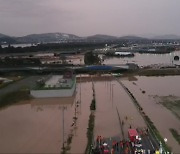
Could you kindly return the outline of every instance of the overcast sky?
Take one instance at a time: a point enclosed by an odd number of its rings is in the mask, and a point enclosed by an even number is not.
[[[0,0],[0,33],[16,36],[23,36],[28,34],[37,33],[57,32],[61,32],[75,34],[80,36],[84,36],[98,34],[105,34],[118,36],[127,35],[135,35],[152,34],[156,35],[165,34],[173,34],[180,35],[180,0]]]

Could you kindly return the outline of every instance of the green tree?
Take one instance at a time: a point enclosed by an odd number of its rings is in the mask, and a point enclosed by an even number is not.
[[[3,51],[3,49],[1,45],[0,46],[0,51]]]
[[[67,59],[65,55],[60,55],[60,59],[62,62],[62,64],[66,64],[67,63],[66,60]]]
[[[99,64],[101,63],[101,61],[97,54],[95,54],[91,51],[92,52],[87,52],[84,56],[84,62],[86,65]]]

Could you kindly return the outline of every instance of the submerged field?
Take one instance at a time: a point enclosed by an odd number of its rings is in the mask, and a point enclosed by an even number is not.
[[[80,97],[79,89],[79,85],[77,85],[77,90],[74,96],[69,98],[47,98],[39,99],[25,100],[7,107],[0,110],[0,134],[1,138],[0,143],[0,153],[62,153],[63,137],[64,136],[65,147],[69,149],[78,153],[84,153],[87,143],[87,139],[86,134],[88,125],[89,113],[89,107],[91,102],[92,90],[92,83],[81,83],[81,89],[83,92],[81,99],[82,103],[77,106],[76,111],[75,108],[76,104],[75,102],[79,101]],[[75,110],[77,118],[76,124],[74,124]],[[64,134],[63,131],[63,119],[64,121]],[[64,119],[63,116],[63,111],[64,113]],[[81,146],[78,145],[81,144]]]
[[[163,138],[167,138],[167,143],[172,149],[173,153],[178,153],[180,150],[179,144],[174,137],[171,132],[170,129],[174,129],[175,130],[180,134],[180,122],[178,117],[179,115],[179,104],[180,92],[179,94],[180,89],[179,84],[180,80],[179,76],[174,76],[156,77],[152,77],[136,76],[137,80],[132,81],[126,80],[122,81],[125,85],[133,94],[142,107],[144,111],[149,117],[152,121],[159,131]]]
[[[87,78],[78,79],[81,83],[81,85],[78,81],[75,95],[71,98],[67,99],[63,98],[37,99],[25,100],[7,107],[0,110],[0,131],[1,138],[0,143],[0,153],[10,153],[14,152],[19,153],[58,153],[62,152],[63,134],[63,107],[64,109],[64,136],[65,146],[70,153],[84,153],[87,145],[87,134],[88,122],[90,114],[90,105],[93,97],[92,82],[94,83],[96,106],[96,111],[94,111],[95,118],[94,121],[94,137],[100,135],[106,138],[117,136],[121,139],[127,139],[128,137],[127,131],[129,127],[143,129],[148,127],[126,91],[118,81],[121,81],[130,91],[142,107],[144,111],[157,128],[163,138],[167,138],[167,144],[171,147],[173,152],[176,153],[180,151],[179,144],[180,125],[179,118],[179,104],[180,92],[179,85],[180,79],[178,76],[158,77],[142,77],[137,76],[133,77],[121,78],[114,80],[112,76],[94,76],[92,79],[89,75]],[[77,115],[77,120],[74,124],[74,119]],[[81,102],[81,104],[76,104],[77,102]],[[123,120],[123,126],[120,124]]]
[[[175,96],[171,95],[167,96],[154,96],[155,99],[159,101],[158,102],[168,109],[169,110],[180,120],[180,97]]]

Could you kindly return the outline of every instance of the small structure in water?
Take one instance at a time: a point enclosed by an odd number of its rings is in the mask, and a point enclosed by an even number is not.
[[[134,57],[134,53],[128,52],[115,52],[114,54],[115,56],[124,57]]]
[[[119,57],[134,57],[135,56],[134,53],[130,52],[116,51],[114,52],[113,50],[112,52],[110,51],[108,52],[104,55],[112,57],[114,56]]]
[[[33,97],[37,98],[54,97],[71,97],[74,93],[76,86],[76,78],[72,71],[68,71],[67,73],[66,71],[64,75],[56,75],[49,77],[48,78],[44,80],[39,80],[41,81],[40,84],[38,84],[36,89],[30,91],[30,93]]]

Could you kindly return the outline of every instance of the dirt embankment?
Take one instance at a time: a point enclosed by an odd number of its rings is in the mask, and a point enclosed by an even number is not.
[[[133,73],[141,76],[160,76],[175,75],[180,75],[180,68],[167,68],[165,69],[141,69],[137,72],[135,72]]]

